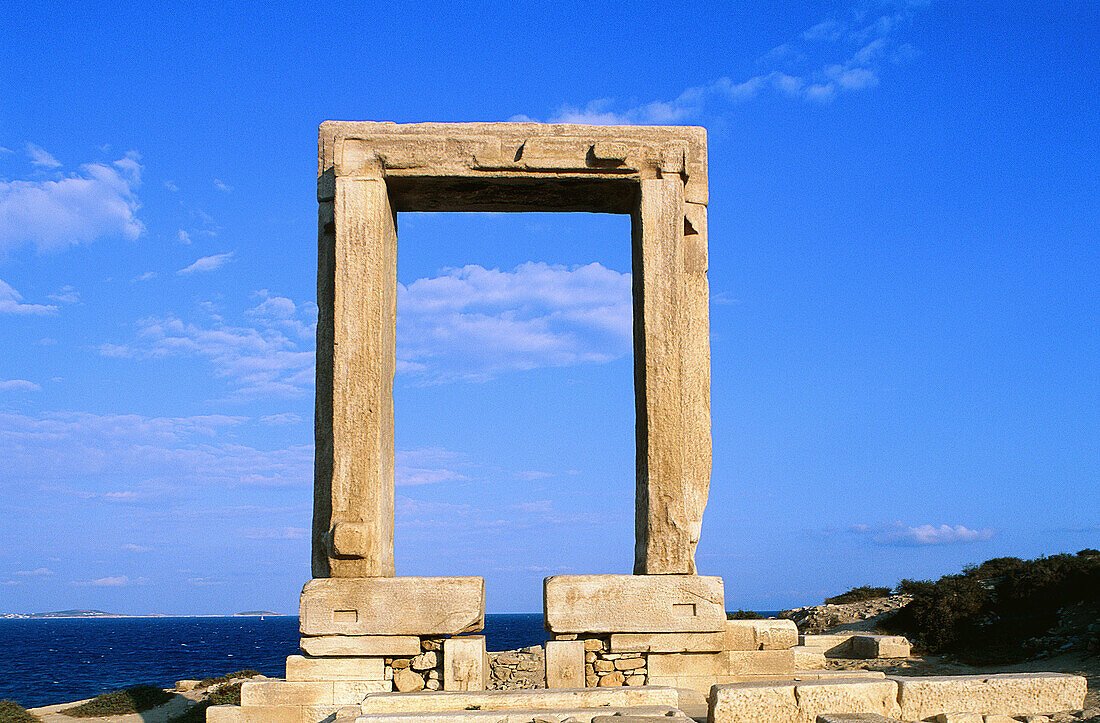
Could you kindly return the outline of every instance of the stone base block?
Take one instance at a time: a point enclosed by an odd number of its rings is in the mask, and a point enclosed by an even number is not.
[[[544,620],[546,630],[553,633],[641,633],[720,632],[725,630],[724,590],[721,578],[692,575],[562,575],[546,578],[544,584]]]
[[[727,620],[726,625],[725,649],[738,651],[761,650],[786,650],[799,644],[799,636],[797,627],[793,621],[784,619],[767,620]]]
[[[816,723],[903,723],[897,719],[871,713],[851,714],[836,713],[838,714],[823,714],[817,716]]]
[[[886,658],[906,658],[910,656],[911,646],[908,640],[901,636],[875,635],[857,635],[852,638],[849,645],[852,657],[869,659]]]
[[[286,681],[384,681],[384,662],[381,657],[371,658],[364,657],[356,658],[318,658],[302,656],[288,656],[286,663]]]
[[[724,654],[727,660],[727,673],[734,675],[739,675],[775,673],[788,673],[799,668],[796,662],[796,654],[791,650],[758,650],[756,651],[729,651]]]
[[[569,721],[573,723],[663,723],[689,723],[693,720],[677,709],[666,706],[613,707],[500,710],[477,710],[445,711],[425,713],[386,713],[364,714],[354,719],[356,723],[548,723],[554,721]]]
[[[725,634],[721,632],[705,632],[703,633],[618,633],[610,635],[610,652],[615,653],[647,652],[652,653],[718,652],[725,649]]]
[[[724,684],[769,682],[774,683],[795,683],[820,680],[885,680],[885,674],[880,671],[837,671],[815,670],[795,670],[784,673],[748,675],[688,676],[649,676],[649,684],[695,691],[707,696],[714,685]]]
[[[483,691],[487,686],[489,670],[485,636],[464,636],[449,638],[443,641],[443,688],[447,691]]]
[[[581,688],[585,687],[585,647],[583,641],[564,641],[555,640],[546,642],[545,648],[546,686],[550,689],[560,689]]]
[[[897,699],[897,684],[889,680],[842,680],[828,681],[759,683],[745,683],[715,686],[710,694],[711,723],[814,723],[818,715],[829,713],[870,713],[897,718],[899,711]]]
[[[851,650],[851,640],[856,633],[845,633],[839,634],[799,635],[799,646],[821,649],[827,657],[848,657]]]
[[[723,652],[715,653],[683,653],[651,654],[647,656],[648,671],[651,677],[693,677],[720,676],[729,674],[729,664],[728,653]]]
[[[826,667],[827,663],[825,654],[821,649],[802,646],[796,646],[790,649],[794,657],[794,666],[798,669],[822,669]]]
[[[246,707],[226,705],[209,707],[206,712],[206,723],[323,723],[335,720],[344,721],[352,721],[359,711],[359,706],[256,706]]]
[[[300,643],[301,649],[306,655],[316,657],[384,657],[415,656],[421,652],[420,638],[416,636],[386,636],[368,635],[352,636],[336,635],[334,636],[302,637]]]
[[[341,706],[359,703],[368,694],[392,691],[392,681],[378,681],[247,681],[242,684],[241,693],[241,705],[245,707],[266,706]]]
[[[516,690],[501,690],[461,692],[443,691],[411,695],[382,693],[367,695],[362,702],[363,714],[431,713],[467,710],[473,708],[484,711],[580,709],[605,707],[626,708],[641,706],[661,706],[676,709],[678,699],[677,692],[670,687],[640,687]]]
[[[442,636],[481,631],[484,626],[484,579],[479,577],[375,577],[371,578],[321,578],[312,580],[305,585],[300,600],[300,629],[303,636],[352,635],[391,636]]]
[[[901,716],[907,720],[923,720],[938,714],[965,711],[975,713],[1013,715],[1042,714],[1083,708],[1087,682],[1084,677],[1055,673],[1011,673],[984,676],[902,677],[889,678],[898,684]]]

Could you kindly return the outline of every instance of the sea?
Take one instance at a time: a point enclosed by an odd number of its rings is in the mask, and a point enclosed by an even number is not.
[[[272,677],[284,676],[286,656],[300,653],[297,616],[265,616],[261,617],[196,617],[0,619],[0,700],[10,699],[27,708],[70,702],[138,684],[172,687],[176,680],[202,678],[250,668]],[[543,644],[547,638],[541,613],[527,614],[486,614],[485,631],[488,650],[499,651]]]

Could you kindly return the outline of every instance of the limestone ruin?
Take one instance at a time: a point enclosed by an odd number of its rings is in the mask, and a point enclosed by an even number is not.
[[[285,681],[246,682],[240,707],[210,707],[208,721],[313,723],[320,721],[684,720],[709,714],[712,721],[812,722],[819,713],[934,716],[960,700],[998,714],[1032,694],[1044,711],[1074,707],[1084,695],[1084,679],[1062,676],[909,682],[872,672],[824,671],[829,651],[855,648],[868,657],[908,654],[907,640],[880,636],[801,636],[791,620],[727,621],[722,579],[698,575],[694,559],[710,482],[711,458],[707,235],[708,180],[705,129],[693,127],[547,125],[531,123],[430,123],[326,122],[320,126],[318,180],[319,222],[316,442],[311,581],[303,589],[300,608],[301,655],[288,658]],[[484,637],[485,581],[476,577],[397,577],[394,566],[394,377],[395,367],[398,211],[588,211],[631,215],[636,419],[636,500],[633,575],[552,575],[544,583],[546,690],[485,691],[489,667]]]

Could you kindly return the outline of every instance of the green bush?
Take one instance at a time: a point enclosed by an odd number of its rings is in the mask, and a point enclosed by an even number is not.
[[[764,616],[756,612],[747,610],[740,609],[736,611],[727,613],[727,619],[732,620],[755,620],[764,619]]]
[[[172,693],[151,685],[140,685],[122,690],[102,694],[87,702],[61,712],[66,715],[83,718],[140,713],[162,705],[174,697]]]
[[[0,700],[0,723],[38,723],[38,719],[27,711],[16,702],[9,700]]]
[[[846,592],[836,596],[824,599],[827,604],[843,604],[859,602],[867,600],[889,596],[892,592],[891,588],[887,587],[860,586],[853,588]]]
[[[197,686],[199,688],[205,688],[214,685],[225,683],[235,679],[244,678],[250,678],[261,674],[260,672],[251,669],[242,670],[215,677],[208,677],[201,679]]]
[[[1061,610],[1079,604],[1096,604],[1100,599],[1100,556],[1083,550],[1076,555],[1062,554],[1030,560],[1005,557],[966,567],[961,574],[944,576],[937,581],[901,580],[898,591],[913,595],[913,600],[886,624],[891,630],[905,634],[928,653],[949,653],[973,663],[1016,662],[1030,654],[1025,641],[1042,636],[1058,624]]]
[[[212,706],[219,705],[240,705],[241,689],[241,682],[230,685],[226,685],[209,694],[205,700],[200,702],[181,715],[171,719],[170,723],[205,723],[207,709]],[[244,673],[253,671],[240,671]],[[232,676],[237,674],[229,674]]]

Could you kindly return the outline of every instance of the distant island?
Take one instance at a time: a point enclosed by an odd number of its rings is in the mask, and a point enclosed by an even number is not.
[[[237,612],[230,615],[216,615],[212,614],[200,615],[171,615],[161,614],[133,615],[113,613],[97,610],[87,610],[76,609],[69,610],[42,612],[26,614],[18,613],[0,613],[0,619],[70,619],[77,618],[81,619],[92,618],[147,618],[190,617],[198,618],[213,617],[250,617],[285,616],[286,614],[265,610],[245,611]]]

